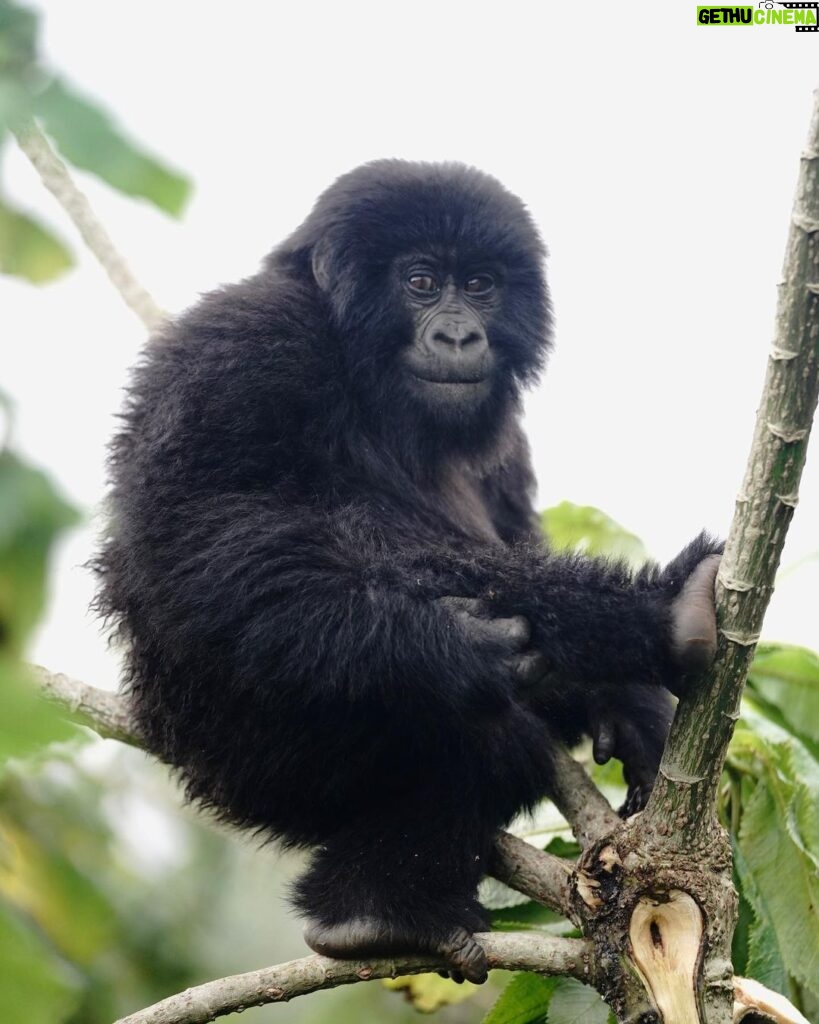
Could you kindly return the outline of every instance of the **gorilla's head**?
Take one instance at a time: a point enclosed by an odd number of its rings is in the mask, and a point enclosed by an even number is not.
[[[543,268],[545,249],[523,203],[489,175],[457,163],[432,164],[385,160],[369,163],[339,178],[319,199],[306,221],[274,255],[274,261],[294,262],[312,276],[327,302],[335,335],[341,344],[351,383],[372,415],[406,424],[409,414],[448,434],[485,434],[515,400],[521,385],[536,377],[550,341],[551,315]]]

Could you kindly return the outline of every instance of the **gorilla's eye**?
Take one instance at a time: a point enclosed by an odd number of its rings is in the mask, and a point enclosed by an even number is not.
[[[480,274],[472,277],[465,282],[464,287],[465,292],[472,295],[485,295],[494,289],[495,285],[494,279],[489,274]]]
[[[440,289],[440,285],[437,279],[430,274],[422,273],[414,273],[408,279],[408,286],[412,291],[427,295],[436,294]]]

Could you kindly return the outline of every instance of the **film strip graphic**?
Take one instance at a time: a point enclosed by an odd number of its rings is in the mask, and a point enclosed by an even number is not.
[[[793,10],[813,9],[817,24],[809,25],[795,25],[796,32],[815,32],[819,31],[819,2],[781,2],[781,0],[777,0],[778,6]],[[763,4],[767,8],[768,4]]]

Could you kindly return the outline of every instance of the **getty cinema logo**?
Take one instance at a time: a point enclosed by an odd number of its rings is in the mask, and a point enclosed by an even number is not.
[[[697,25],[793,25],[797,32],[819,32],[819,2],[772,2],[772,0],[762,0],[757,7],[735,7],[697,6]]]

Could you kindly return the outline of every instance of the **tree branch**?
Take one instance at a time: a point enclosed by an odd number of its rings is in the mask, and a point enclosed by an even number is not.
[[[282,1002],[316,991],[367,980],[431,972],[446,966],[434,958],[413,957],[368,961],[338,961],[314,955],[272,967],[220,979],[187,990],[122,1019],[115,1024],[205,1024],[220,1016],[267,1003]],[[570,976],[586,982],[590,981],[590,945],[583,940],[555,938],[532,932],[481,934],[479,939],[487,954],[490,968],[531,971],[546,975]]]
[[[553,772],[551,780],[551,798],[569,823],[578,842],[585,849],[597,840],[610,833],[620,824],[621,820],[581,765],[571,755],[562,743],[555,739],[551,741]]]
[[[74,182],[65,164],[60,158],[45,135],[32,119],[14,126],[14,135],[20,147],[37,171],[43,184],[56,198],[76,227],[85,243],[104,268],[112,283],[131,310],[137,315],[148,330],[154,330],[167,316],[137,280],[124,259],[114,245],[108,233],[93,211],[87,198]]]
[[[527,842],[502,830],[497,835],[489,866],[489,874],[511,888],[527,896],[532,900],[546,906],[574,922],[579,923],[571,902],[574,866],[560,858],[538,849]]]
[[[51,673],[40,665],[31,667],[46,698],[66,710],[72,720],[91,728],[103,738],[111,738],[135,747],[142,747],[142,742],[124,698],[70,678],[63,673]]]
[[[786,534],[796,505],[811,425],[819,396],[819,95],[817,91],[806,149],[802,155],[776,315],[776,334],[771,350],[750,453],[718,577],[717,610],[721,635],[717,659],[710,675],[681,699],[652,796],[643,817],[643,826],[673,830],[678,844],[690,847],[693,840],[706,834],[712,826],[717,788],[740,706],[740,700],[773,586]]]

